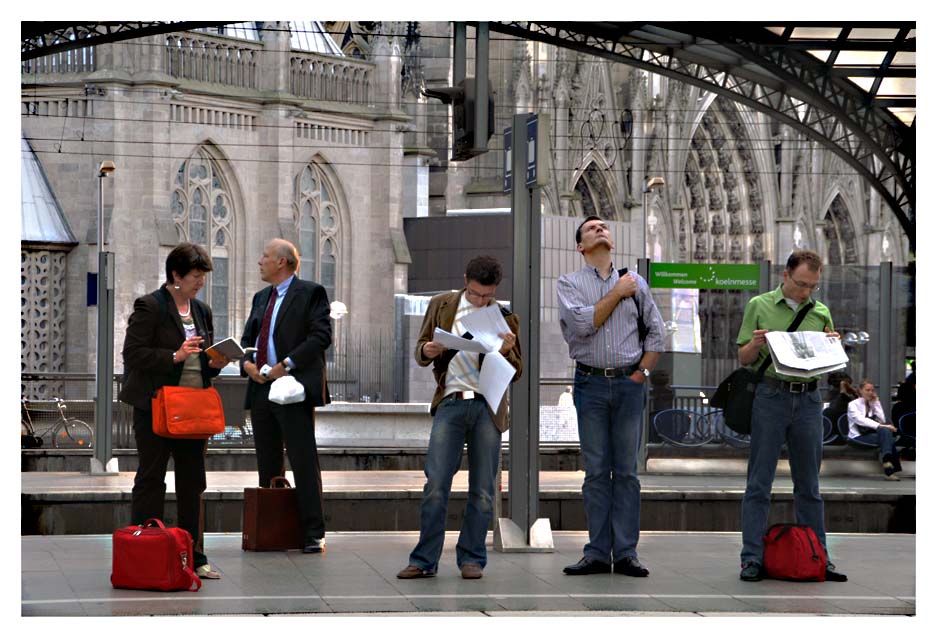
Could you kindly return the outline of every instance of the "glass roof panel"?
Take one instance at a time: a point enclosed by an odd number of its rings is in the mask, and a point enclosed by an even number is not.
[[[916,63],[916,52],[897,52],[891,64],[893,66],[914,66]]]
[[[844,50],[839,52],[834,66],[838,66],[842,65],[849,66],[880,66],[887,52],[883,51],[854,51]]]
[[[883,39],[894,40],[898,33],[898,29],[894,28],[855,28],[850,31],[848,38],[851,40],[864,39]]]
[[[776,35],[781,36],[783,33],[785,29],[784,27],[767,27],[765,28]]]
[[[877,94],[879,96],[889,95],[912,96],[916,93],[916,78],[883,78]]]
[[[808,52],[822,62],[826,62],[831,52],[830,50],[809,50]]]
[[[341,50],[319,21],[289,21],[291,48],[307,51],[339,56],[344,56]]]
[[[891,107],[887,109],[894,114],[900,121],[909,126],[913,123],[915,117],[916,109],[908,107]]]
[[[847,78],[864,90],[869,91],[877,78],[871,77],[858,77],[852,76]]]
[[[793,30],[791,40],[802,39],[834,39],[838,37],[842,29],[837,27],[797,27]]]

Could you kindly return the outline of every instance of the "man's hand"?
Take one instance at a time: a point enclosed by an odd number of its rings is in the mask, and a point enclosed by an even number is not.
[[[632,274],[628,273],[618,279],[612,290],[614,292],[622,299],[629,297],[634,296],[637,291],[637,284]]]
[[[630,375],[629,378],[636,383],[643,384],[648,380],[645,376],[644,373],[639,370]]]
[[[770,331],[766,329],[757,329],[753,331],[753,336],[751,342],[760,349],[763,345],[764,346],[767,342],[766,334]]]
[[[282,363],[282,362],[275,364],[267,374],[266,378],[270,381],[275,380],[288,374],[288,373]]]
[[[423,356],[429,359],[434,359],[446,350],[448,349],[438,342],[431,341],[424,343],[422,350]]]
[[[510,331],[499,335],[503,340],[503,343],[500,349],[500,354],[505,355],[512,350],[516,343],[517,339],[514,333]]]
[[[263,384],[268,382],[268,378],[263,376],[259,374],[257,366],[254,362],[248,361],[244,363],[244,371],[248,374],[249,378],[256,383]]]
[[[841,335],[837,332],[832,331],[832,330],[828,327],[824,329],[825,333],[829,336],[835,337],[839,339],[842,339]]]

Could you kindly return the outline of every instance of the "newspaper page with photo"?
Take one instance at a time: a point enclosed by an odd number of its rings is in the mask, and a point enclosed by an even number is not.
[[[828,335],[824,332],[810,331],[795,332],[771,331],[766,336],[770,352],[777,372],[785,375],[804,378],[813,377],[844,368],[848,362],[848,358],[838,337]]]

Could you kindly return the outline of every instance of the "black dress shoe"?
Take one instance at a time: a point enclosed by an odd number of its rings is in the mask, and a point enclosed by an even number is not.
[[[834,563],[828,562],[828,563],[825,575],[825,580],[835,582],[845,582],[848,580],[847,575],[836,571],[836,567]]]
[[[607,574],[611,572],[611,564],[595,559],[584,557],[577,564],[568,566],[563,569],[563,573],[569,575]]]
[[[649,570],[639,562],[636,557],[628,557],[615,561],[613,569],[614,573],[637,577],[647,577],[649,574]]]

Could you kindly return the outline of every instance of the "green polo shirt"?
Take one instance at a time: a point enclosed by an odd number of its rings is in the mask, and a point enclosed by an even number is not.
[[[753,339],[753,331],[757,329],[765,329],[773,331],[786,331],[798,313],[810,300],[801,303],[795,311],[786,302],[779,285],[775,290],[754,297],[747,303],[737,339],[737,344],[741,346]],[[827,328],[833,329],[833,322],[828,307],[817,300],[814,307],[805,317],[796,331],[817,331],[822,332]],[[773,364],[766,369],[766,375],[783,380],[798,382],[818,379],[821,375],[807,379],[778,374]],[[766,358],[770,356],[769,348],[766,344],[761,349],[755,362],[750,366],[756,371]]]

